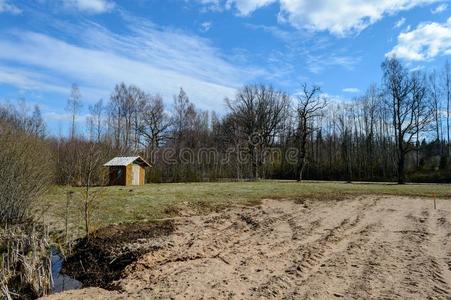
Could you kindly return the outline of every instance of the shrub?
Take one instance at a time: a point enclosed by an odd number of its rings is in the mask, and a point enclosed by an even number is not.
[[[0,123],[0,223],[19,223],[28,218],[32,202],[43,194],[47,189],[51,181],[51,170],[49,152],[43,141],[37,137],[28,135],[20,130],[12,128]]]
[[[442,170],[446,170],[448,167],[448,162],[449,164],[448,160],[449,160],[448,156],[444,155],[443,154],[440,158],[439,169]]]

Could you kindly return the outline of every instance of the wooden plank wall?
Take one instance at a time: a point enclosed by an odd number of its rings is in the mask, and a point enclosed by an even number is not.
[[[133,181],[133,164],[129,164],[126,168],[126,180],[125,185],[127,186],[132,185]]]
[[[140,167],[140,185],[144,185],[145,183],[145,168],[141,166]]]

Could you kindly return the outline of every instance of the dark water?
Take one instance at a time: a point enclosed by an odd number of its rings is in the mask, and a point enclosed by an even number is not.
[[[77,281],[77,280],[70,277],[61,273],[62,266],[63,264],[63,260],[59,253],[55,250],[53,250],[51,259],[52,271],[53,283],[52,292],[56,293],[68,290],[76,289],[80,289],[82,286],[81,282]]]

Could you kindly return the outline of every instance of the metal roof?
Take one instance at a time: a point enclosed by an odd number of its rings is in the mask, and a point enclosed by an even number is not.
[[[144,164],[148,166],[150,166],[150,164],[148,163],[143,159],[139,156],[136,156],[132,157],[116,157],[111,160],[105,164],[103,165],[106,166],[126,166],[133,163],[138,160],[140,161],[140,164]]]

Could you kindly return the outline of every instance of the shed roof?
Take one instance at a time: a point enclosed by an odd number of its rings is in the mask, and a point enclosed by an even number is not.
[[[122,157],[116,157],[111,160],[105,164],[103,165],[106,166],[125,166],[129,165],[133,163],[136,163],[142,165],[149,166],[151,165],[139,156],[128,157],[124,157],[120,156]]]

